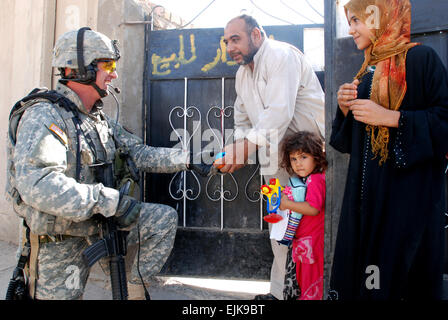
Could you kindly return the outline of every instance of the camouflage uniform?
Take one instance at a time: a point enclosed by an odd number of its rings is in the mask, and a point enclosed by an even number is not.
[[[90,271],[82,260],[81,252],[99,237],[100,228],[94,217],[97,213],[107,217],[115,215],[119,200],[119,192],[98,182],[96,178],[93,164],[103,161],[112,161],[117,147],[122,148],[128,152],[138,168],[146,172],[163,172],[167,173],[185,170],[189,154],[179,149],[157,148],[144,145],[141,139],[124,130],[122,126],[109,118],[101,111],[100,100],[88,114],[78,95],[65,85],[58,84],[56,91],[69,99],[78,107],[81,121],[81,173],[80,181],[76,182],[76,153],[77,147],[75,126],[72,121],[73,113],[51,103],[43,102],[36,103],[25,112],[18,126],[16,147],[8,146],[8,190],[12,190],[10,195],[13,200],[14,211],[25,219],[32,233],[40,235],[69,235],[74,237],[58,242],[41,243],[38,256],[36,291],[35,298],[40,299],[77,299],[81,298]],[[177,213],[173,208],[160,204],[143,203],[138,223],[140,231],[141,248],[140,257],[140,270],[144,280],[160,271],[173,246],[177,223]],[[129,281],[133,283],[140,283],[136,267],[137,261],[133,261]],[[128,237],[130,245],[137,243],[137,228],[133,227]],[[93,151],[86,137],[88,132],[94,145]]]

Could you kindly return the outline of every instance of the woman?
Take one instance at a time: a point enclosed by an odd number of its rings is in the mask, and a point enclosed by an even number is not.
[[[409,0],[352,0],[344,6],[351,33],[359,50],[364,50],[365,60],[354,81],[342,85],[338,92],[338,110],[333,125],[330,143],[337,151],[350,154],[350,159],[331,275],[329,297],[335,299],[441,299],[444,253],[444,217],[445,203],[444,192],[445,182],[444,177],[445,155],[448,150],[448,84],[446,71],[438,56],[431,48],[410,42],[411,13]]]

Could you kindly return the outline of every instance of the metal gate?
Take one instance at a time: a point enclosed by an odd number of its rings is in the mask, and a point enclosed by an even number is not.
[[[266,224],[262,218],[265,213],[264,202],[259,191],[262,183],[258,166],[255,162],[232,174],[218,175],[205,179],[192,172],[181,172],[174,174],[147,174],[145,180],[145,201],[167,204],[175,208],[179,215],[179,225],[173,250],[160,274],[249,279],[268,279],[273,258]],[[146,107],[146,142],[153,146],[180,147],[186,150],[208,150],[220,148],[233,139],[233,104],[235,100],[234,79],[238,67],[226,54],[222,28],[214,29],[148,31],[145,95]],[[288,42],[303,50],[304,28],[323,28],[323,25],[301,25],[297,26],[276,26],[264,28],[269,37]]]
[[[342,83],[350,82],[363,62],[363,52],[357,50],[351,36],[342,37],[339,29],[341,25],[347,25],[347,23],[338,6],[341,1],[325,0],[325,49],[326,71],[325,75],[326,91],[326,127],[330,129],[337,110],[337,90]],[[412,18],[411,33],[412,41],[420,42],[435,49],[446,67],[448,67],[448,22],[445,14],[448,10],[448,2],[444,0],[411,0],[412,10]],[[328,212],[325,223],[325,261],[324,282],[327,289],[329,279],[341,207],[345,182],[349,156],[338,153],[330,147],[327,150],[327,158],[330,165],[326,174],[327,184],[326,211]],[[447,242],[445,256],[445,273],[448,274],[448,228],[446,235]],[[330,140],[331,130],[326,130],[326,139]]]

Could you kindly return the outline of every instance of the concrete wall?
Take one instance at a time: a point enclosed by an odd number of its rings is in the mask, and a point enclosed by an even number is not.
[[[118,99],[121,105],[120,122],[136,134],[141,137],[144,117],[142,110],[143,80],[145,48],[145,24],[127,22],[143,21],[149,19],[153,4],[143,0],[3,0],[0,12],[0,33],[2,37],[2,49],[0,53],[0,77],[2,85],[0,87],[0,128],[3,128],[0,135],[0,239],[16,243],[18,240],[19,220],[4,197],[6,164],[6,142],[9,112],[14,103],[34,88],[44,86],[52,89],[57,80],[51,68],[51,54],[55,40],[64,32],[86,26],[103,33],[113,39],[119,40],[122,57],[118,64],[119,77],[113,84],[121,89]],[[164,17],[155,16],[154,22],[155,28],[173,28],[185,22],[159,8],[154,11]],[[117,108],[113,97],[106,97],[104,110],[115,118]]]
[[[56,1],[42,0],[31,1],[27,0],[3,0],[0,12],[0,33],[2,37],[2,50],[0,50],[0,77],[2,85],[0,87],[0,128],[3,128],[0,135],[0,188],[2,192],[0,198],[0,239],[17,242],[18,220],[2,194],[5,187],[6,157],[6,142],[9,112],[14,102],[37,86],[51,86],[51,52],[47,48],[52,47],[54,38],[55,5]]]
[[[123,1],[105,0],[100,2],[98,20],[98,31],[103,33],[113,39],[117,39],[120,44],[120,51],[121,57],[118,63],[118,72],[119,78],[115,80],[114,85],[120,88],[121,92],[117,97],[120,103],[120,117],[119,121],[129,130],[141,137],[143,120],[142,109],[143,81],[144,64],[145,24],[129,25],[124,23],[127,21],[144,21],[148,9],[133,1]],[[112,97],[110,96],[105,99],[106,105],[106,112],[115,118],[117,110],[116,104]]]

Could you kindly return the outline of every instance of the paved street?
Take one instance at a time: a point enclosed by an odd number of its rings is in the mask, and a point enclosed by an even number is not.
[[[171,277],[157,277],[151,281],[149,290],[152,300],[251,300],[255,294],[261,293],[265,293],[269,290],[269,286],[268,282],[251,281],[252,282],[230,281],[209,281],[205,279],[193,279],[187,280]],[[8,283],[16,263],[16,246],[7,242],[0,241],[0,299],[4,299]],[[84,297],[85,300],[111,300],[110,285],[108,279],[96,264],[92,269],[91,274],[86,289]],[[248,292],[235,292],[228,288],[236,288],[232,290],[244,291],[246,288]],[[237,287],[243,285],[242,289]],[[225,289],[220,291],[218,288]]]
[[[269,282],[265,281],[248,281],[214,280],[203,279],[168,277],[156,277],[151,281],[149,290],[152,300],[251,300],[255,294],[267,293],[269,289]],[[13,270],[16,265],[15,255],[16,253],[16,245],[0,240],[0,300],[5,298],[7,286]],[[96,264],[92,269],[83,300],[111,300],[111,294],[109,280]],[[444,300],[448,300],[448,276],[445,274],[444,289]]]

